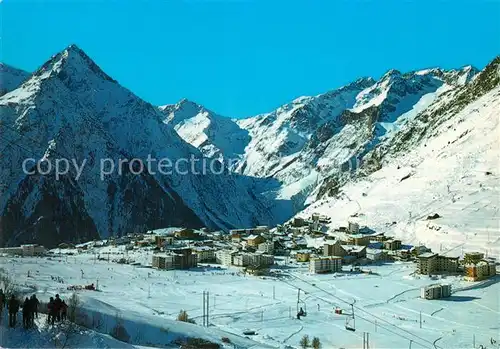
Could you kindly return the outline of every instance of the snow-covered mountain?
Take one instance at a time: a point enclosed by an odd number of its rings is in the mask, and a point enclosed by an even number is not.
[[[274,188],[266,193],[270,197],[291,201],[295,210],[300,210],[306,204],[323,195],[327,187],[338,186],[338,179],[358,166],[364,156],[381,143],[388,142],[410,120],[450,90],[457,89],[470,83],[479,71],[471,66],[456,70],[428,69],[404,73],[392,69],[377,81],[371,78],[362,78],[338,89],[313,97],[301,97],[269,113],[233,121],[241,129],[247,131],[250,139],[245,138],[245,150],[241,151],[242,142],[237,143],[239,160],[233,168],[240,173],[251,176],[277,179],[282,184],[279,189]],[[180,136],[197,148],[201,142],[193,141],[203,137],[203,148],[215,147],[211,139],[217,138],[212,134],[211,138],[204,137],[199,123],[201,106],[186,108],[182,114],[182,126],[178,129]],[[234,158],[235,150],[229,147],[227,156],[218,146],[217,158]],[[205,115],[215,115],[210,112]]]
[[[0,63],[0,96],[17,88],[29,75],[29,73],[19,69],[13,67],[3,63]]]
[[[236,169],[245,174],[277,179],[282,186],[269,190],[266,195],[276,198],[291,200],[295,210],[303,210],[299,215],[307,216],[313,212],[320,212],[335,218],[331,226],[345,225],[347,219],[355,219],[378,230],[401,236],[408,242],[423,242],[439,250],[455,248],[457,244],[468,249],[479,249],[491,255],[500,253],[498,211],[500,206],[498,188],[499,149],[498,124],[500,117],[500,56],[480,71],[470,66],[455,70],[427,69],[403,74],[395,70],[389,71],[377,81],[366,77],[332,92],[313,97],[302,97],[270,113],[235,121],[243,129],[248,131],[251,138]],[[445,217],[429,222],[425,217],[436,212]]]
[[[228,173],[216,174],[209,170],[204,175],[202,157],[199,151],[182,140],[171,126],[163,122],[164,116],[157,108],[137,97],[106,74],[79,48],[72,45],[49,60],[18,88],[0,97],[0,150],[0,200],[1,224],[0,245],[31,241],[51,246],[57,242],[83,240],[99,236],[117,235],[159,227],[174,226],[224,228],[277,223],[273,215],[274,205],[253,189],[261,180]],[[120,174],[117,168],[101,180],[101,159],[112,159],[118,168],[120,159],[142,159],[145,167],[148,156],[154,159],[168,158],[174,165],[178,159],[195,159],[193,170],[184,165],[179,167],[182,173],[175,171],[168,175],[163,175],[153,168],[154,174],[144,170],[140,175],[133,174],[141,169],[137,161],[132,169],[125,163]],[[47,159],[54,165],[56,159],[74,159],[79,166],[86,160],[83,172],[77,181],[75,166],[70,166],[69,173],[56,180],[54,172],[43,176],[32,162],[29,168],[37,174],[26,175],[21,165],[26,158]]]
[[[466,251],[480,251],[491,257],[500,258],[499,218],[500,202],[499,182],[500,156],[500,57],[498,57],[468,84],[445,92],[424,110],[411,118],[391,139],[370,151],[367,157],[378,159],[378,170],[374,172],[362,165],[360,171],[343,185],[325,191],[326,195],[313,203],[301,214],[306,216],[313,212],[328,214],[333,218],[332,226],[345,225],[348,220],[355,220],[376,230],[400,237],[407,243],[414,244],[424,243],[435,251],[453,256],[463,255]],[[431,220],[427,218],[437,213],[440,217]]]
[[[338,89],[314,97],[301,97],[271,112],[240,120],[223,117],[194,102],[183,100],[176,104],[156,107],[140,99],[106,74],[80,49],[73,45],[53,57],[15,89],[0,97],[1,134],[0,181],[1,245],[33,240],[50,246],[57,241],[79,240],[175,225],[224,229],[282,222],[313,203],[339,196],[345,185],[376,173],[393,160],[414,152],[448,120],[455,120],[462,110],[498,87],[498,57],[481,72],[470,66],[455,70],[429,69],[403,73],[391,69],[378,80],[363,78]],[[192,158],[195,165],[186,175],[175,171],[168,176],[144,171],[140,176],[133,173],[139,164],[132,168],[125,167],[120,175],[117,169],[100,180],[100,159],[111,159],[117,165],[120,159],[142,159],[144,163],[149,156],[155,159],[168,158],[171,162]],[[61,157],[76,160],[77,165],[88,160],[80,177],[76,180],[77,171],[71,166],[68,174],[57,181],[53,174],[43,175],[32,165],[35,175],[23,174],[22,161],[27,158],[54,160]],[[487,109],[496,102],[497,94],[485,100]],[[227,166],[220,174],[212,173],[223,164]],[[206,161],[216,165],[206,172]]]
[[[242,129],[231,119],[218,115],[196,103],[183,99],[179,103],[171,105],[167,105],[159,107],[160,111],[165,115],[164,122],[173,126],[178,133],[185,141],[198,148],[205,156],[218,159],[222,161],[227,160],[235,160],[235,163],[241,159],[250,140],[248,131]],[[228,165],[232,164],[228,161]]]

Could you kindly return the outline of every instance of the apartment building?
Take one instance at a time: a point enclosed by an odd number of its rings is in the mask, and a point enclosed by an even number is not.
[[[421,288],[421,298],[431,300],[429,299],[433,299],[446,298],[451,296],[451,285],[447,284],[434,284],[436,285],[432,285],[426,286]]]
[[[426,252],[418,256],[418,261],[417,272],[421,274],[428,275],[433,273],[437,273],[444,272],[453,273],[458,271],[458,257],[454,257],[440,256],[435,253]]]
[[[225,266],[229,266],[233,265],[233,260],[234,256],[238,253],[234,250],[219,250],[215,252],[215,254],[216,262],[220,264]]]
[[[153,255],[152,260],[152,264],[153,268],[168,270],[181,269],[186,269],[193,268],[197,266],[197,254],[187,254],[167,253],[164,254],[159,254]]]
[[[256,267],[264,267],[271,266],[274,262],[274,256],[265,254],[257,253],[240,253],[234,255],[233,260],[233,265],[238,266],[245,267],[249,266]]]
[[[481,260],[475,264],[473,263],[469,263],[465,265],[465,279],[469,281],[478,281],[483,280],[496,275],[496,264],[491,261]]]
[[[336,242],[326,242],[323,248],[323,256],[327,257],[328,256],[338,256],[342,257],[346,255],[347,255],[347,253],[342,246],[339,240],[334,241]]]
[[[258,246],[258,250],[263,253],[266,254],[274,254],[275,246],[274,242],[270,241],[266,242],[264,242],[259,244]]]
[[[393,239],[388,240],[384,241],[384,248],[388,250],[392,250],[392,251],[400,249],[402,244],[401,240]]]
[[[208,246],[197,246],[192,248],[193,252],[193,253],[197,255],[197,258],[198,262],[212,262],[216,260],[215,251],[216,250],[212,247]]]
[[[338,256],[329,256],[327,257],[315,257],[310,259],[309,266],[309,272],[314,273],[327,273],[341,271],[342,267],[341,268],[342,262],[342,258]]]

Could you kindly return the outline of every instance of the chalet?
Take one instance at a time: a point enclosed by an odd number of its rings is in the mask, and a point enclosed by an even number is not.
[[[402,244],[401,240],[391,239],[392,240],[388,240],[384,241],[384,248],[388,250],[397,250],[401,248],[401,244]]]
[[[385,259],[385,254],[382,250],[378,249],[368,248],[366,250],[366,258],[372,261],[377,261]]]
[[[246,239],[248,246],[254,247],[258,247],[258,245],[264,242],[265,242],[265,238],[263,236],[259,235],[253,235],[253,234],[249,236]]]
[[[323,256],[338,256],[342,257],[346,255],[347,255],[347,253],[342,246],[339,240],[334,241],[336,242],[330,241],[331,242],[326,242],[323,248]]]
[[[310,250],[297,250],[299,251],[295,251],[295,258],[297,262],[307,262],[310,260],[311,252]]]
[[[174,234],[175,237],[179,239],[199,239],[201,238],[200,234],[193,229],[181,229],[183,230],[176,231]]]
[[[350,245],[351,244],[361,246],[365,246],[369,245],[371,240],[371,236],[370,235],[358,234],[353,234],[348,237],[348,241]]]
[[[172,236],[160,235],[156,235],[154,239],[155,239],[155,245],[160,248],[166,246],[175,244],[174,243],[174,237]]]
[[[347,256],[353,257],[357,259],[362,258],[366,258],[366,246],[348,245],[342,245],[342,247],[347,254]]]

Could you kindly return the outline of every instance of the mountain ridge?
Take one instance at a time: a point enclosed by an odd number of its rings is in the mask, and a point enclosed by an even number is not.
[[[101,181],[100,160],[108,159],[116,164],[122,159],[141,159],[144,164],[148,155],[159,159],[168,158],[174,163],[181,159],[197,159],[197,170],[201,170],[202,156],[198,149],[183,141],[172,127],[162,122],[163,115],[157,108],[139,98],[106,74],[77,47],[71,46],[49,59],[19,87],[0,98],[1,132],[0,184],[1,243],[10,245],[21,242],[42,242],[49,247],[60,241],[78,241],[98,234],[102,237],[137,232],[174,225],[199,228],[205,226],[215,229],[273,223],[273,204],[252,189],[255,180],[244,176],[209,173],[203,176],[189,172],[184,175],[173,171],[170,175],[153,174],[143,170],[139,176],[132,172],[137,170],[129,166],[124,173],[112,172]],[[78,182],[67,179],[58,181],[52,176],[28,175],[22,171],[21,164],[25,158],[47,159],[54,162],[59,158],[76,159],[78,163],[89,161]],[[78,227],[67,222],[88,222]]]
[[[383,167],[388,160],[419,145],[424,136],[478,98],[500,85],[498,56],[481,73],[471,66],[450,70],[434,68],[402,73],[391,69],[379,79],[361,78],[345,86],[314,96],[299,97],[271,112],[236,120],[220,115],[195,102],[184,99],[175,104],[157,107],[139,98],[108,75],[82,50],[74,44],[53,56],[16,88],[0,97],[1,137],[0,179],[0,226],[2,233],[1,245],[40,240],[47,245],[66,240],[75,241],[175,225],[227,230],[232,228],[281,223],[323,198],[337,195],[348,181],[367,176]],[[163,176],[147,173],[136,176],[131,167],[122,174],[111,173],[103,180],[99,180],[99,159],[118,161],[123,157],[145,160],[148,155],[173,159],[192,158],[200,162],[193,168],[200,169],[204,161],[213,161],[220,174],[213,173]],[[67,178],[59,182],[49,176],[23,174],[18,166],[27,156],[52,160],[63,156],[91,162],[77,182]]]

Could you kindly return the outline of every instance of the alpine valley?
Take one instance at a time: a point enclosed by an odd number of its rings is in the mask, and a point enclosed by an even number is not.
[[[377,80],[365,77],[339,88],[317,96],[298,98],[268,113],[241,119],[230,119],[187,99],[171,105],[154,106],[133,94],[104,72],[77,46],[71,45],[30,74],[5,65],[1,65],[0,135],[0,245],[15,245],[25,242],[54,246],[63,241],[76,242],[171,226],[225,230],[263,225],[276,226],[295,216],[319,212],[333,217],[332,225],[352,218],[413,240],[435,244],[451,241],[498,250],[499,185],[500,56],[480,71],[470,66],[452,70],[436,68],[403,73],[392,69]],[[99,159],[145,158],[149,155],[156,158],[168,157],[174,161],[182,158],[215,159],[226,169],[221,173],[153,174],[113,173],[100,180]],[[21,165],[26,158],[54,160],[62,157],[88,163],[77,181],[72,170],[57,181],[53,174],[25,174]],[[424,217],[436,211],[443,217],[430,223]],[[476,227],[478,221],[487,222],[489,230],[479,231]],[[496,231],[496,242],[484,237],[491,231]]]

